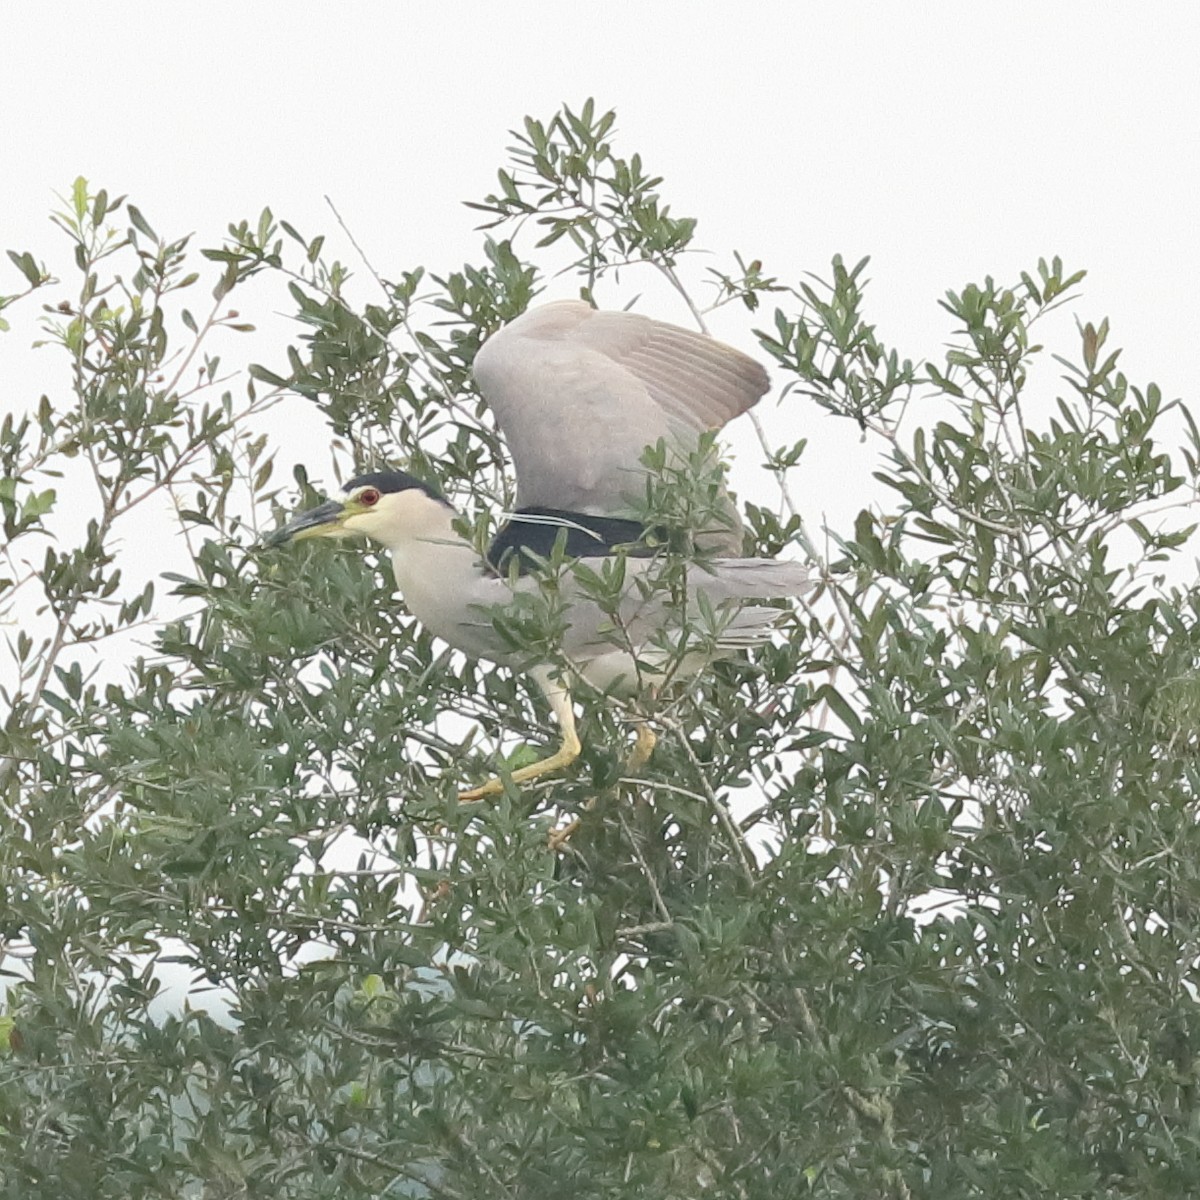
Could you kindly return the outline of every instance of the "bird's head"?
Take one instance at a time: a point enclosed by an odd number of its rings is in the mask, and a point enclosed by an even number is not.
[[[398,546],[410,537],[424,535],[432,524],[445,524],[448,508],[447,502],[428,485],[403,471],[387,470],[356,476],[344,485],[341,499],[333,499],[297,515],[270,537],[269,544],[273,546],[314,537],[366,536],[389,547]]]

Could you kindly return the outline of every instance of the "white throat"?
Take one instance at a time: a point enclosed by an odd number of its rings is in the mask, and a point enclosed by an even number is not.
[[[450,506],[414,489],[390,496],[392,510],[387,528],[368,533],[389,551],[397,586],[410,612],[431,631],[451,644],[474,653],[476,648],[464,643],[463,613],[458,603],[473,593],[486,572],[473,545],[453,528],[458,515]]]

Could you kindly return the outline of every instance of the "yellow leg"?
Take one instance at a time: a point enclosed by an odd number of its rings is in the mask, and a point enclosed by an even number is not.
[[[643,722],[637,726],[636,739],[634,745],[627,758],[624,769],[627,774],[637,774],[649,761],[657,742],[657,736],[652,727],[647,723]]]
[[[554,754],[544,759],[513,771],[510,777],[514,784],[521,784],[562,769],[574,762],[581,752],[581,745],[577,734],[572,703],[568,689],[545,668],[536,668],[530,673],[547,696],[562,732],[560,746]],[[496,776],[479,786],[460,793],[458,798],[461,803],[471,803],[502,793],[506,783]]]
[[[547,847],[554,852],[558,852],[570,839],[581,823],[582,816],[573,819],[565,826],[552,830],[547,839]],[[585,803],[583,810],[584,813],[590,812],[595,806],[598,800],[594,796]]]
[[[657,735],[648,723],[643,722],[637,726],[636,740],[626,759],[623,770],[625,774],[637,774],[644,767],[651,757],[657,741]],[[559,851],[578,828],[584,814],[591,812],[597,804],[598,797],[593,796],[584,806],[580,817],[576,818],[563,827],[552,831],[548,839],[548,847],[553,851]]]

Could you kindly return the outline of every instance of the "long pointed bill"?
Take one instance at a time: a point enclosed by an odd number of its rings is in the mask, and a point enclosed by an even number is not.
[[[272,547],[282,545],[290,541],[316,537],[340,536],[343,531],[342,526],[345,519],[350,514],[343,503],[331,499],[317,507],[297,515],[284,526],[273,533],[267,540],[267,545]]]

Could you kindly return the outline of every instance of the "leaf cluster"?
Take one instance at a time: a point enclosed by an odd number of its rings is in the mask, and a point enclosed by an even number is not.
[[[259,537],[284,507],[316,498],[305,468],[283,494],[272,484],[277,435],[261,414],[285,394],[326,422],[332,447],[313,478],[396,463],[442,485],[482,547],[512,491],[503,447],[469,376],[481,340],[535,299],[556,242],[569,244],[582,293],[634,261],[659,272],[705,320],[688,286],[695,222],[674,217],[638,155],[617,155],[615,118],[590,103],[524,124],[493,196],[477,262],[439,273],[417,266],[364,280],[269,210],[196,257],[187,238],[160,238],[138,208],[78,180],[55,218],[70,253],[69,284],[22,251],[10,317],[44,294],[40,337],[61,363],[61,389],[0,429],[6,667],[0,750],[0,1197],[237,1197],[712,1196],[1182,1197],[1200,1186],[1196,1083],[1200,852],[1194,814],[1200,754],[1200,600],[1189,560],[1200,446],[1187,406],[1123,376],[1106,321],[1079,321],[1073,349],[1055,325],[1083,278],[1049,258],[1008,286],[988,279],[946,294],[953,340],[936,358],[899,352],[868,319],[867,261],[789,284],[740,256],[709,274],[712,304],[774,309],[758,340],[784,376],[799,429],[762,442],[781,497],[744,513],[747,553],[805,555],[820,583],[759,652],[719,662],[692,686],[670,680],[641,712],[589,697],[579,769],[485,805],[460,806],[456,791],[548,736],[546,711],[518,678],[450,652],[406,616],[377,555],[320,544],[268,552]],[[807,441],[833,419],[851,419],[877,453],[881,498],[819,551],[789,493]],[[708,445],[686,463],[650,447],[646,518],[669,532],[646,588],[683,608],[697,549],[687,538],[725,513],[726,486]],[[228,303],[253,278],[291,303],[297,335],[230,382],[217,351],[246,328]],[[619,620],[629,564],[574,567],[548,559],[543,605],[506,617],[513,640],[553,653],[556,586],[583,587]],[[630,717],[658,732],[656,754],[635,778],[625,768]],[[186,551],[166,572],[150,542],[164,524]],[[550,828],[582,815],[566,854],[546,849]],[[692,638],[715,637],[718,614],[689,612]],[[212,309],[188,308],[204,279]]]

